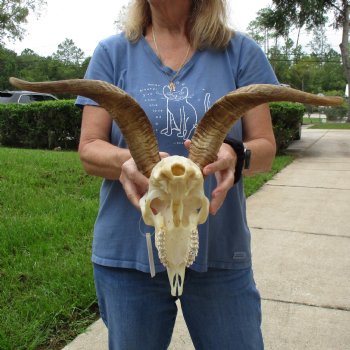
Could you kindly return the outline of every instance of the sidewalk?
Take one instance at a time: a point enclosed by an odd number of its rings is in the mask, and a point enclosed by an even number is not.
[[[288,149],[298,158],[248,200],[248,220],[252,235],[253,261],[256,281],[262,297],[263,311],[263,330],[266,350],[350,350],[350,130],[310,130],[303,130],[302,140],[296,142]],[[63,350],[107,350],[107,337],[105,328],[99,319],[85,334],[80,335]],[[194,349],[181,313],[178,314],[170,350],[190,350]]]

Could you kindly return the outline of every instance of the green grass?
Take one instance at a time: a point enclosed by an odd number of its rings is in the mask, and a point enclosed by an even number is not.
[[[96,319],[97,313],[94,287],[90,260],[93,224],[97,213],[99,188],[101,180],[84,174],[77,153],[0,148],[0,346],[0,350],[60,349]],[[277,172],[292,161],[292,157],[277,157],[271,173],[245,178],[245,190],[248,197]]]
[[[306,125],[310,125],[309,128],[312,129],[343,129],[347,130],[350,129],[350,123],[343,123],[327,122],[325,123],[321,122],[321,120],[317,118],[308,118],[304,117],[303,120],[303,124]]]
[[[293,161],[293,156],[277,156],[274,161],[272,168],[270,172],[266,173],[257,174],[251,177],[244,177],[244,187],[246,198],[253,194],[262,186],[281,170],[288,165]]]
[[[309,128],[314,129],[337,129],[342,130],[340,129],[349,130],[350,128],[350,123],[316,123],[318,124],[313,124],[313,126]]]
[[[53,152],[0,148],[0,210],[1,214],[0,229],[0,349],[5,350],[15,349],[20,350],[38,349],[40,345],[48,349],[57,349],[71,339],[97,316],[91,310],[95,305],[95,299],[90,258],[90,249],[92,237],[92,229],[97,210],[100,180],[85,175],[81,167],[77,154],[73,152]]]

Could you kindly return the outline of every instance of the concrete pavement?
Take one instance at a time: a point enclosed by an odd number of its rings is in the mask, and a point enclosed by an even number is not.
[[[350,130],[303,130],[302,139],[292,144],[288,151],[298,157],[293,163],[278,174],[254,195],[248,199],[248,220],[252,233],[253,261],[256,281],[262,296],[263,312],[263,330],[266,350],[350,350]],[[100,319],[92,325],[89,329],[64,348],[64,350],[107,350],[107,332]],[[177,319],[170,350],[190,350],[194,349],[181,313]]]

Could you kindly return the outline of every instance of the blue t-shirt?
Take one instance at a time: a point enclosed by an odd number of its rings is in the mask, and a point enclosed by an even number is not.
[[[251,39],[240,33],[236,33],[225,50],[209,50],[197,51],[181,70],[175,79],[176,91],[172,92],[167,85],[176,72],[168,67],[164,66],[143,37],[136,43],[130,43],[123,34],[112,36],[99,43],[90,62],[85,78],[103,80],[114,84],[135,98],[145,111],[153,126],[159,143],[159,149],[172,155],[188,155],[183,144],[184,140],[193,136],[193,127],[215,101],[229,92],[243,86],[258,83],[278,84],[275,74],[260,47]],[[114,267],[134,268],[149,273],[149,268],[145,232],[154,232],[153,228],[144,225],[140,212],[133,207],[127,198],[119,181],[105,180],[102,184],[100,195],[100,207],[94,230],[93,250],[92,261],[98,264]],[[191,269],[202,272],[210,268],[239,269],[249,267],[251,263],[250,236],[246,218],[246,205],[242,179],[228,193],[224,203],[215,216],[210,215],[205,223],[199,226],[199,253]],[[124,139],[114,122],[111,133],[111,142],[119,147],[127,147]],[[216,186],[215,176],[211,176],[205,179],[205,192],[209,199],[210,194]],[[242,126],[240,120],[230,131],[229,136],[242,140]],[[158,259],[153,235],[152,239],[156,268],[157,272],[165,269]],[[96,105],[94,101],[78,96],[77,105]],[[186,121],[186,125],[180,124],[181,118]]]

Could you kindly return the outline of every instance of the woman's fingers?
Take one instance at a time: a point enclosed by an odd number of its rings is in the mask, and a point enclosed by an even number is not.
[[[216,213],[219,209],[223,203],[226,197],[228,191],[232,188],[234,181],[234,171],[231,169],[227,169],[223,171],[215,173],[216,178],[217,182],[217,186],[213,191],[211,195],[211,200],[209,210],[211,214],[216,214]]]
[[[226,197],[227,191],[225,192],[217,192],[214,194],[213,192],[211,199],[209,207],[209,210],[210,214],[215,215],[222,205]]]
[[[161,158],[162,159],[170,156],[169,155],[167,152],[159,152],[159,154]]]
[[[226,192],[230,189],[231,189],[234,183],[234,171],[230,169],[226,170],[218,173],[216,173],[217,185],[213,192],[214,195],[220,192]]]
[[[191,140],[188,140],[188,139],[184,141],[184,145],[187,150],[189,150],[191,144]]]
[[[211,174],[215,174],[216,179],[217,183],[217,187],[213,191],[211,195],[211,200],[209,209],[211,214],[215,214],[219,209],[223,203],[226,197],[227,192],[231,189],[234,183],[234,175],[237,158],[236,154],[229,145],[223,144],[219,150],[218,157],[216,161],[206,166],[203,170],[203,174],[206,176]]]
[[[148,178],[141,173],[139,171],[133,159],[131,158],[124,162],[121,168],[122,170],[119,179],[130,202],[138,209],[140,209],[139,201],[148,190],[149,182]],[[162,159],[169,156],[169,154],[165,152],[160,152],[160,156]]]
[[[132,158],[122,164],[122,171],[119,179],[130,202],[138,209],[140,210],[139,201],[143,195],[147,192],[148,188],[148,180],[143,174],[139,172],[133,159]]]

